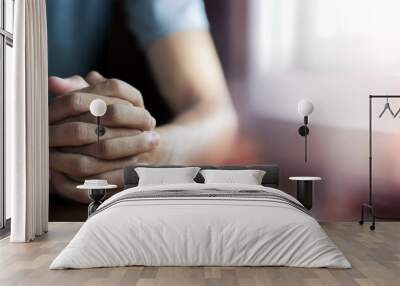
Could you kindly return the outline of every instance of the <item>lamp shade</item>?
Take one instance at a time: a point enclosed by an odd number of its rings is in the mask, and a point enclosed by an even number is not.
[[[97,117],[101,117],[102,116],[106,113],[107,109],[107,105],[106,104],[103,100],[99,99],[94,99],[90,104],[90,110],[91,114]]]
[[[298,104],[298,113],[303,116],[307,116],[311,114],[312,113],[314,109],[314,105],[310,101],[306,100],[301,100]]]

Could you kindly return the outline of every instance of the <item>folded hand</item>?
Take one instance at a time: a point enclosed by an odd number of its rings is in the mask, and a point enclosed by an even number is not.
[[[139,163],[146,163],[147,153],[153,150],[159,143],[159,136],[154,130],[156,121],[144,107],[143,99],[139,91],[125,82],[115,79],[106,79],[96,72],[92,72],[84,79],[77,76],[65,79],[53,77],[49,78],[49,89],[57,96],[49,103],[49,144],[51,149],[50,154],[51,181],[54,189],[61,195],[80,201],[86,201],[86,196],[79,195],[74,190],[76,185],[91,177],[106,179],[111,183],[123,186],[123,174],[122,169],[126,166]],[[106,130],[105,135],[101,137],[101,141],[97,144],[95,117],[89,113],[90,102],[98,98],[104,100],[107,105],[107,111],[101,122]]]

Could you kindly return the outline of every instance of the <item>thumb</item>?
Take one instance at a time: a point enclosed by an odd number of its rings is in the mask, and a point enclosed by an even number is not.
[[[66,78],[62,78],[54,76],[50,76],[48,80],[49,90],[52,94],[58,95],[70,92],[76,90],[82,89],[89,86],[88,84],[82,77],[78,76],[74,76]]]

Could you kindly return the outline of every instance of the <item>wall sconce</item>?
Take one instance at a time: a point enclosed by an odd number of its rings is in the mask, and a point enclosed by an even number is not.
[[[105,102],[100,99],[96,99],[91,102],[90,107],[90,113],[94,116],[96,117],[96,122],[97,126],[95,130],[95,134],[97,135],[97,148],[99,143],[99,138],[105,134],[105,130],[104,126],[101,125],[101,117],[105,114],[107,110],[107,106]],[[96,151],[97,156],[98,158],[98,147]]]
[[[301,100],[298,104],[298,112],[304,119],[304,124],[298,129],[298,133],[305,138],[305,162],[307,162],[308,155],[307,142],[307,136],[309,135],[308,120],[308,116],[312,113],[314,109],[314,105],[310,101],[306,100]]]

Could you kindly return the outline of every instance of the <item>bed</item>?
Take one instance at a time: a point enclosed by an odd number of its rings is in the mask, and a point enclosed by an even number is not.
[[[296,199],[278,189],[279,167],[274,165],[255,166],[200,166],[201,169],[249,169],[265,170],[261,185],[205,183],[200,173],[195,178],[195,183],[142,186],[138,186],[139,178],[134,166],[125,169],[125,190],[107,199],[84,224],[72,240],[50,265],[50,269],[112,267],[136,265],[153,266],[276,266],[350,268],[350,264],[343,254],[330,239],[318,223]]]

